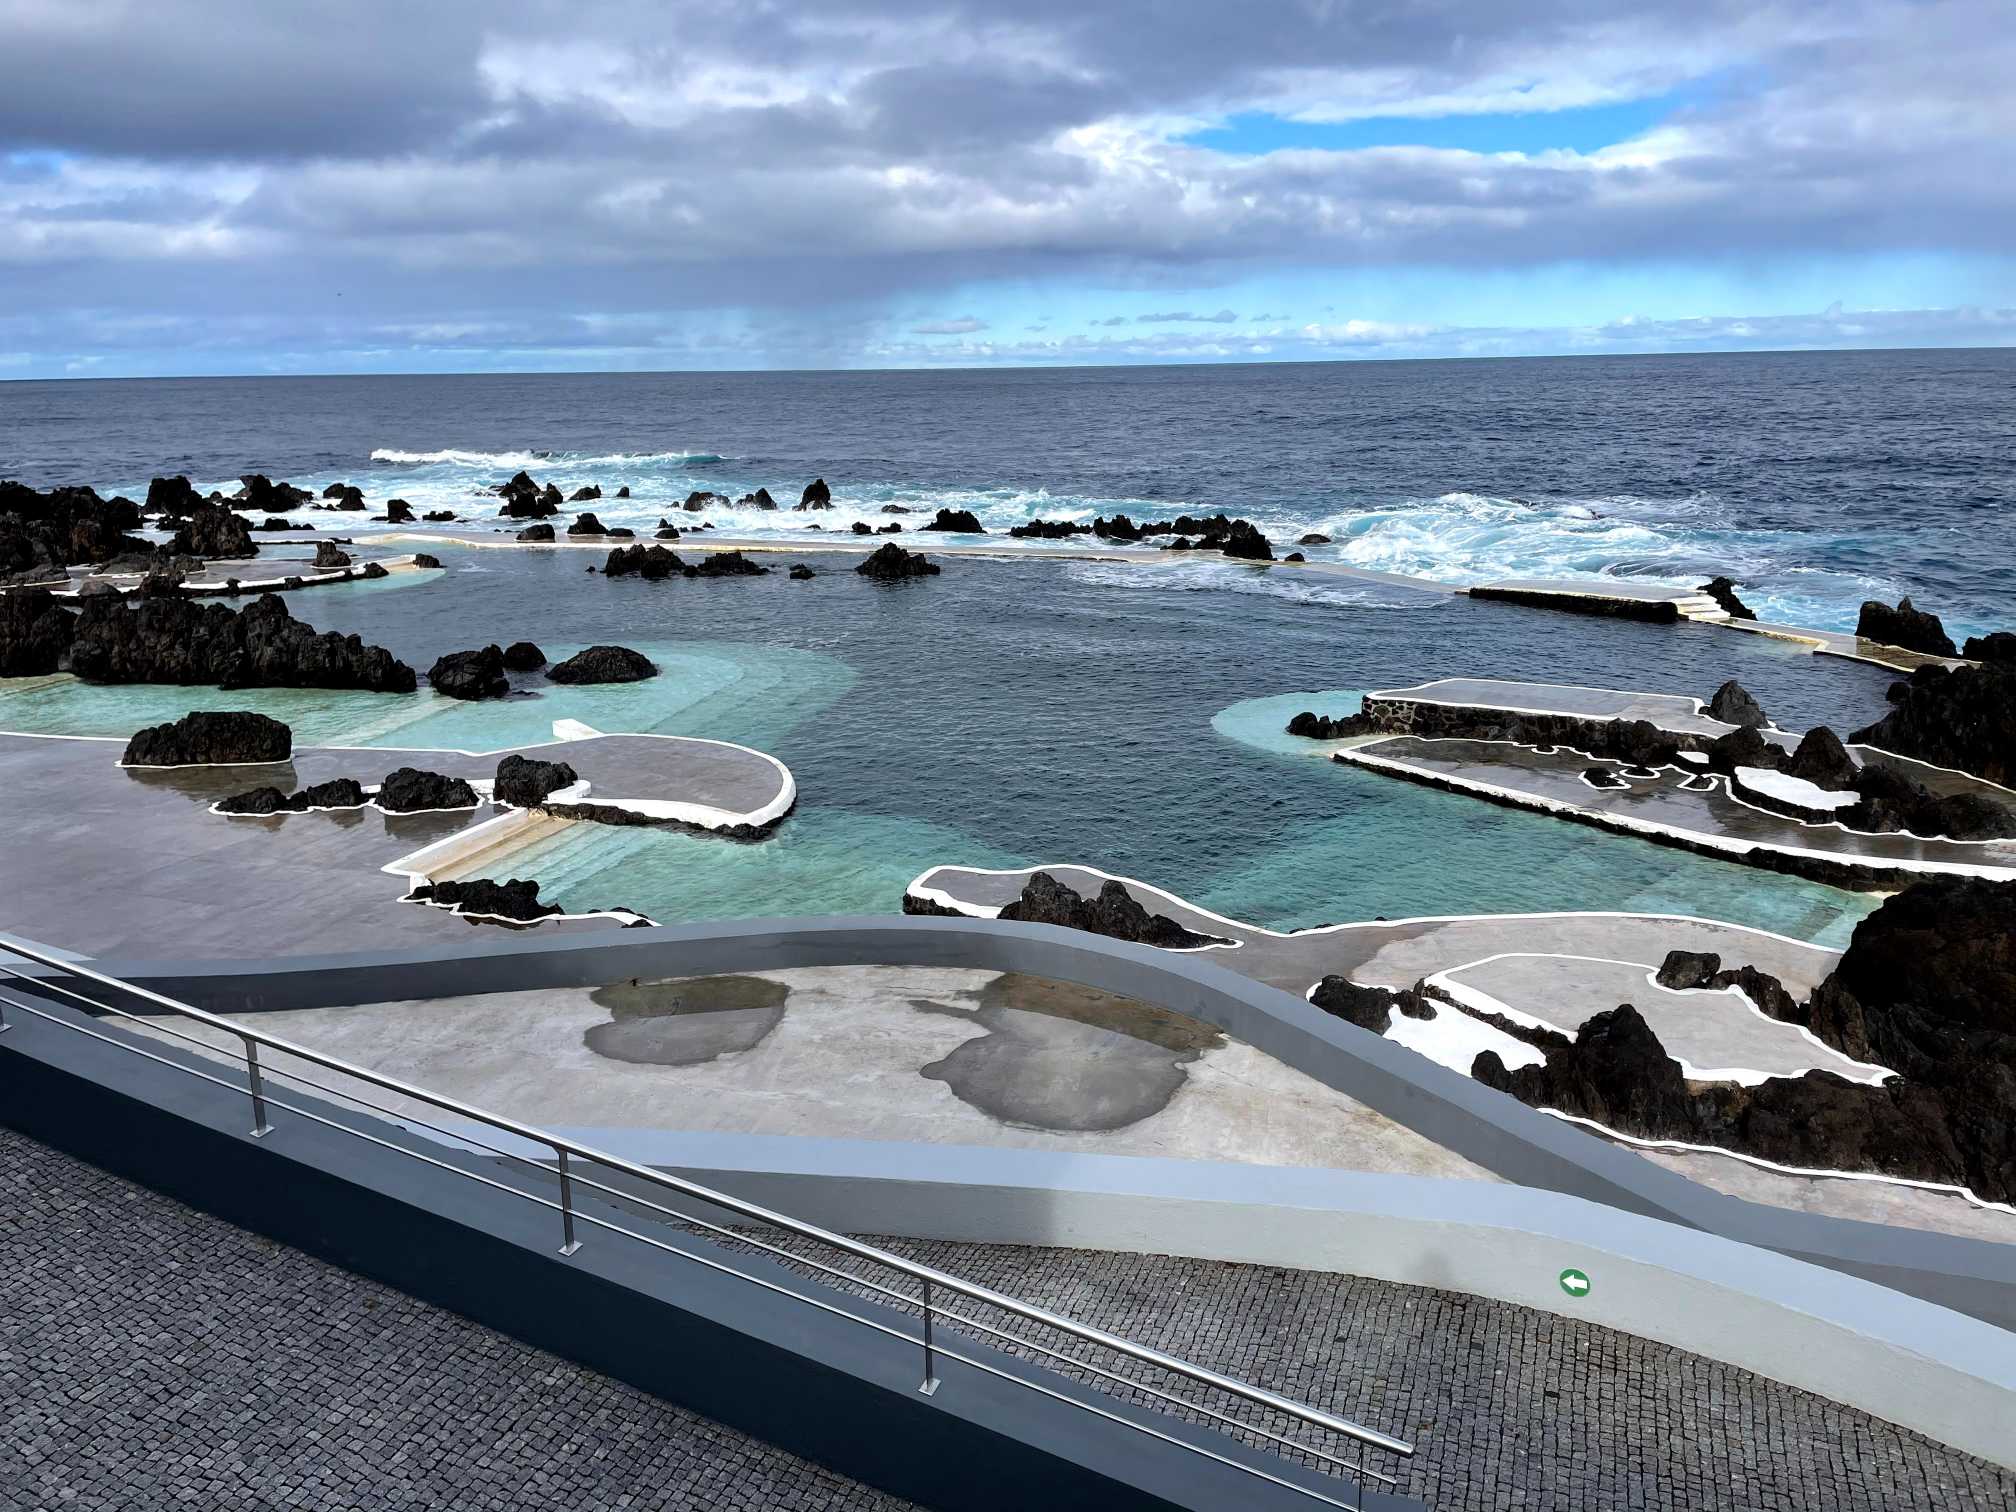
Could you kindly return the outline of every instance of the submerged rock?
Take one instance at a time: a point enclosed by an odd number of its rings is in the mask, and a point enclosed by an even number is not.
[[[921,554],[910,552],[892,542],[880,547],[855,567],[855,573],[879,580],[896,580],[940,574],[941,568]]]
[[[1765,728],[1771,723],[1757,700],[1735,680],[1731,679],[1722,684],[1716,691],[1705,710],[1708,717],[1727,724],[1748,728]]]
[[[770,569],[744,556],[742,552],[733,550],[708,552],[696,565],[689,569],[688,575],[706,578],[761,575],[768,573]]]
[[[599,485],[590,484],[579,488],[569,496],[567,502],[572,503],[586,502],[598,500],[602,497],[602,491]]]
[[[471,701],[504,697],[512,690],[504,674],[503,653],[497,645],[491,644],[479,649],[450,653],[438,658],[427,674],[427,680],[436,692],[455,699]]]
[[[1297,544],[1304,546],[1326,544],[1332,544],[1332,537],[1318,532],[1309,532],[1300,537]]]
[[[503,650],[502,663],[506,671],[529,672],[546,664],[546,658],[542,650],[535,644],[528,641],[518,641]]]
[[[268,716],[250,711],[205,712],[198,710],[173,722],[141,729],[130,738],[121,762],[126,766],[165,767],[270,763],[288,760],[292,751],[290,727]]]
[[[791,566],[788,575],[790,580],[799,581],[811,579],[817,575],[810,566],[802,563]]]
[[[567,762],[532,759],[519,754],[511,754],[503,757],[496,770],[492,799],[499,803],[524,808],[542,804],[552,793],[571,787],[580,780],[576,771]]]
[[[597,644],[588,648],[549,670],[547,675],[551,681],[563,684],[591,684],[633,682],[650,678],[658,673],[656,665],[640,653],[625,647]]]
[[[1937,615],[1916,609],[1908,595],[1893,608],[1875,600],[1862,603],[1856,631],[1857,636],[1887,645],[1931,655],[1951,657],[1958,653]]]
[[[1117,880],[1107,880],[1096,898],[1088,903],[1081,895],[1046,872],[1038,871],[1029,878],[1019,898],[1003,908],[998,918],[1072,928],[1120,940],[1179,950],[1224,942],[1213,936],[1194,933],[1163,915],[1149,913]]]
[[[412,558],[412,564],[416,569],[429,570],[443,570],[443,565],[440,559],[428,553],[415,553]]]
[[[377,806],[389,812],[402,813],[475,808],[481,800],[472,786],[463,779],[410,767],[400,767],[385,777],[375,797]]]

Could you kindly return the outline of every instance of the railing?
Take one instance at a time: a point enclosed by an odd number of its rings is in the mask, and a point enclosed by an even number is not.
[[[1395,1477],[1325,1449],[1134,1378],[944,1304],[946,1295],[1115,1355],[1123,1368],[1155,1372],[1336,1439],[1404,1458],[1415,1452],[1407,1442],[923,1264],[724,1193],[372,1071],[114,978],[15,938],[0,935],[0,952],[97,986],[96,996],[0,961],[0,976],[71,1000],[91,1012],[126,1020],[215,1059],[235,1040],[244,1080],[215,1075],[9,994],[0,993],[0,1034],[9,1029],[8,1008],[114,1045],[249,1099],[252,1139],[270,1134],[274,1108],[554,1211],[563,1256],[581,1249],[580,1225],[606,1230],[795,1300],[920,1349],[920,1394],[939,1390],[938,1360],[949,1359],[1282,1487],[1320,1504],[1355,1510],[1360,1498],[1349,1481],[1324,1490],[1036,1382],[946,1343],[939,1324],[954,1324],[1003,1349],[1055,1362],[1065,1373],[1091,1377],[1110,1395],[1136,1393],[1175,1415],[1262,1441],[1271,1450],[1392,1486]],[[814,1276],[842,1296],[852,1291],[920,1318],[916,1334],[624,1224],[577,1201],[577,1187],[716,1239],[713,1249],[752,1249]],[[555,1182],[550,1196],[429,1155],[274,1095],[268,1084],[275,1077],[488,1154]],[[877,1266],[916,1287],[916,1295],[640,1194],[636,1187],[701,1204],[821,1250]],[[277,1056],[298,1062],[551,1154],[551,1160],[478,1137],[471,1127],[452,1128],[293,1069]],[[214,1032],[223,1045],[105,1001],[104,990],[134,998]],[[632,1184],[621,1188],[587,1174],[585,1167]]]

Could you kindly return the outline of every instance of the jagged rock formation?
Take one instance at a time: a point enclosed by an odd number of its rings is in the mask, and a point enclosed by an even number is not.
[[[855,567],[855,573],[879,580],[897,580],[940,574],[941,568],[921,554],[910,552],[892,542],[880,547]]]
[[[985,529],[970,510],[940,508],[929,523],[919,527],[921,530],[957,533],[985,533]]]
[[[198,506],[176,532],[170,543],[170,551],[202,558],[229,559],[252,557],[258,550],[246,521],[232,510],[222,505],[205,503]]]
[[[779,507],[774,499],[769,493],[766,487],[760,487],[750,494],[746,494],[735,503],[737,508],[752,508],[762,510],[775,510]]]
[[[241,475],[241,488],[232,501],[254,512],[275,513],[314,502],[314,495],[309,491],[284,482],[274,482],[263,474]],[[361,499],[355,507],[362,508]]]
[[[1698,586],[1695,592],[1712,597],[1720,608],[1733,619],[1755,620],[1756,616],[1738,595],[1734,581],[1726,576],[1718,575],[1708,582]]]
[[[0,677],[44,676],[61,670],[75,634],[76,616],[60,606],[45,588],[26,588],[0,593]]]
[[[154,557],[155,547],[127,533],[141,525],[140,508],[124,496],[105,500],[90,488],[56,488],[42,493],[17,482],[0,481],[0,580],[54,582],[65,576],[63,569],[70,564],[95,564],[130,555]]]
[[[464,779],[402,766],[384,778],[375,797],[376,806],[393,813],[404,813],[474,808],[481,801],[472,786]]]
[[[602,497],[602,491],[599,485],[590,484],[579,488],[569,496],[567,502],[572,503],[586,502],[598,500]]]
[[[1998,631],[1985,636],[1968,638],[1961,653],[1969,659],[2001,665],[2016,666],[2016,632]]]
[[[347,809],[363,807],[370,801],[360,784],[352,778],[338,778],[285,794],[278,787],[265,786],[225,798],[214,806],[222,814],[260,816],[328,809]]]
[[[604,562],[603,573],[610,577],[634,575],[653,581],[687,573],[688,567],[676,553],[660,545],[645,546],[640,544],[611,550]]]
[[[1950,657],[1959,654],[1937,615],[1916,609],[1908,595],[1893,608],[1878,601],[1865,601],[1861,606],[1856,632],[1858,637],[1925,654]]]
[[[285,762],[292,753],[291,732],[286,723],[252,711],[197,712],[172,722],[142,729],[130,738],[122,758],[123,765],[139,767],[169,767]]]
[[[682,503],[682,509],[687,512],[699,512],[705,509],[717,507],[725,508],[730,506],[731,501],[723,495],[709,491],[695,490]]]
[[[830,489],[822,478],[817,478],[803,489],[799,503],[795,507],[796,511],[832,509]]]
[[[1851,735],[1850,739],[1933,764],[1963,770],[2005,786],[2016,785],[2016,666],[1994,664],[1949,670],[1922,666],[1906,681],[1893,684],[1888,695],[1893,707],[1884,718]]]
[[[658,667],[642,654],[628,648],[609,645],[592,646],[550,669],[547,675],[551,681],[563,684],[595,684],[639,681],[657,675]]]
[[[457,700],[472,701],[504,697],[510,693],[510,685],[504,674],[503,652],[496,644],[490,644],[482,648],[448,653],[437,659],[427,674],[427,682],[438,693]]]
[[[592,513],[583,513],[578,515],[576,521],[568,527],[567,532],[570,536],[579,535],[604,535],[608,533],[597,516]]]
[[[770,569],[744,556],[741,551],[708,552],[697,564],[689,570],[687,575],[706,578],[762,575],[768,573]]]
[[[340,688],[399,693],[415,691],[415,672],[382,648],[365,645],[358,636],[319,632],[292,617],[278,595],[267,592],[239,611],[215,602],[199,605],[168,585],[147,583],[133,606],[107,595],[83,600],[80,615],[54,608],[66,623],[56,625],[31,597],[24,608],[0,615],[0,665],[15,665],[17,619],[30,649],[28,660],[67,638],[67,669],[88,682],[213,684],[227,689],[264,686]]]
[[[1768,726],[1770,722],[1758,701],[1735,680],[1731,679],[1718,688],[1706,707],[1708,717],[1739,727],[1760,728]]]
[[[816,576],[814,570],[808,565],[801,563],[792,565],[788,574],[789,579],[796,581],[809,580]]]
[[[503,501],[502,516],[508,518],[542,519],[559,513],[563,502],[557,488],[549,484],[543,489],[522,469],[497,491]]]
[[[539,523],[518,531],[515,538],[522,542],[554,542],[555,533],[551,523]]]
[[[416,886],[403,901],[431,903],[463,915],[495,917],[529,924],[564,911],[559,906],[539,902],[540,883],[529,879],[514,879],[500,883],[489,879],[468,879],[459,881],[447,880]]]
[[[529,672],[545,665],[546,658],[542,650],[535,644],[528,641],[518,641],[503,650],[502,664],[506,671]]]
[[[397,524],[407,524],[415,521],[411,505],[403,499],[393,498],[387,500],[385,514],[382,518],[384,523]],[[444,518],[453,519],[452,512],[434,512],[429,515],[430,519]]]
[[[332,541],[324,540],[316,543],[316,550],[312,565],[318,569],[329,569],[348,568],[352,563],[352,558]]]
[[[1320,715],[1312,711],[1303,711],[1293,716],[1286,726],[1286,732],[1292,735],[1319,740],[1330,740],[1379,733],[1379,727],[1362,712],[1335,717]]]
[[[1019,898],[1002,909],[999,918],[1072,928],[1120,940],[1180,950],[1225,942],[1215,937],[1195,933],[1163,915],[1152,915],[1116,880],[1106,880],[1096,899],[1090,901],[1046,872],[1038,871],[1029,878]]]
[[[1009,534],[1012,538],[1050,540],[1067,539],[1080,535],[1092,533],[1092,525],[1067,521],[1049,521],[1038,519],[1011,528]]]
[[[1390,1026],[1394,1010],[1417,1019],[1435,1018],[1436,1010],[1428,1006],[1425,984],[1417,983],[1413,990],[1397,990],[1357,984],[1345,976],[1332,974],[1324,977],[1311,992],[1309,1002],[1327,1013],[1375,1033],[1384,1034]]]
[[[522,808],[540,805],[552,793],[572,786],[579,781],[578,773],[568,763],[535,759],[511,753],[501,760],[496,770],[492,797],[496,802]]]
[[[172,518],[188,515],[203,500],[185,475],[177,475],[172,477],[155,477],[150,482],[144,506],[145,514]]]

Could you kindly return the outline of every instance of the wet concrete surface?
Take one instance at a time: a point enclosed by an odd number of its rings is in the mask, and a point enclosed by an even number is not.
[[[782,1021],[790,991],[786,984],[752,976],[726,975],[670,981],[609,985],[591,991],[591,1001],[610,1010],[611,1022],[586,1029],[583,1042],[598,1054],[626,1063],[671,1066],[697,1065],[754,1048]]]

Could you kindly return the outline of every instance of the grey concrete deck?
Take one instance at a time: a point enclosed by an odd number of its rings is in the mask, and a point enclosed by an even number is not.
[[[1806,823],[1756,808],[1732,797],[1719,779],[1697,791],[1680,787],[1685,773],[1669,770],[1647,779],[1629,779],[1621,789],[1596,789],[1581,778],[1591,765],[1617,770],[1621,765],[1560,748],[1550,752],[1499,742],[1394,736],[1336,750],[1335,760],[1545,812],[1574,815],[1619,831],[1668,840],[1733,859],[1790,858],[1839,867],[1874,884],[1896,886],[1921,873],[1948,872],[2002,879],[2016,878],[2016,839],[1970,842],[1850,831],[1835,823]]]
[[[177,769],[127,769],[118,765],[123,742],[0,734],[0,780],[8,794],[8,843],[0,851],[0,928],[89,954],[238,958],[303,953],[371,943],[387,948],[456,939],[477,926],[444,911],[400,903],[406,881],[383,867],[500,815],[488,805],[467,812],[394,815],[372,809],[253,818],[214,816],[208,807],[220,798],[268,783],[286,789],[340,775],[371,784],[403,764],[488,780],[499,755],[383,748],[302,748],[289,763]],[[647,736],[600,736],[588,740],[508,748],[568,760],[603,794],[733,805],[777,796],[787,779],[765,756],[736,747]],[[623,898],[558,898],[571,913],[625,905]],[[548,930],[615,927],[605,920],[558,920],[537,927]]]
[[[705,1420],[0,1131],[0,1183],[19,1199],[0,1210],[0,1258],[10,1301],[0,1321],[0,1512],[67,1506],[104,1512],[143,1506],[546,1509],[899,1509],[904,1505]],[[1656,1512],[1882,1512],[1905,1506],[1986,1512],[2016,1504],[2016,1477],[1874,1418],[1663,1345],[1503,1303],[1359,1278],[1152,1256],[880,1239],[881,1246],[1419,1441],[1403,1487],[1443,1512],[1630,1507]]]
[[[1670,731],[1714,738],[1729,732],[1736,727],[1706,716],[1699,698],[1679,695],[1507,680],[1457,677],[1434,680],[1408,687],[1368,692],[1367,702],[1420,703],[1529,713],[1569,715],[1594,721],[1644,720]],[[1788,739],[1782,732],[1769,731],[1766,738]]]
[[[1204,959],[1300,996],[1332,972],[1367,985],[1402,988],[1427,978],[1481,991],[1512,1012],[1573,1032],[1589,1015],[1629,1001],[1646,1013],[1674,1055],[1700,1071],[1800,1071],[1816,1065],[1848,1074],[1854,1066],[1794,1025],[1764,1019],[1740,996],[1724,993],[1669,993],[1646,979],[1671,949],[1717,953],[1730,969],[1748,964],[1779,979],[1795,997],[1804,998],[1833,970],[1837,953],[1772,934],[1708,920],[1620,914],[1508,915],[1349,923],[1283,935],[1206,912],[1159,888],[1120,878],[1136,901],[1191,928],[1233,940],[1234,946],[1203,951]],[[1778,1206],[2007,1242],[2016,1237],[2016,1216],[1972,1205],[1956,1194],[1856,1179],[1804,1176],[1755,1168],[1722,1154],[1646,1151],[1645,1156],[1722,1191]],[[912,894],[967,913],[989,917],[1018,894],[1033,869],[999,872],[949,866],[932,869],[910,885]],[[1084,866],[1054,865],[1041,868],[1085,895],[1097,892],[1109,875]],[[1428,1054],[1436,1048],[1428,1035],[1415,1045],[1419,1021],[1395,1019],[1395,1037]]]
[[[557,989],[262,1013],[264,1031],[538,1126],[592,1131],[598,1145],[622,1149],[634,1134],[681,1131],[890,1140],[1390,1172],[1491,1181],[1493,1175],[1296,1070],[1207,1026],[1155,1007],[1065,984],[964,969],[829,967],[665,984],[667,989]],[[195,1034],[230,1051],[231,1044],[186,1021],[167,1021],[153,1033]],[[284,1074],[292,1058],[273,1053],[271,1075]]]

